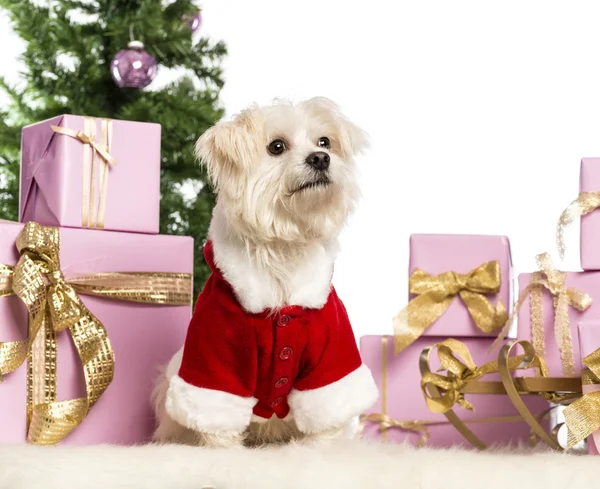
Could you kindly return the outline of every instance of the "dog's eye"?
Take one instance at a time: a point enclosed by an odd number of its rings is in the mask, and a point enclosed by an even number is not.
[[[324,148],[329,148],[330,146],[330,142],[329,138],[325,137],[321,137],[318,141],[318,146]]]
[[[280,139],[277,139],[273,141],[268,145],[268,151],[273,155],[279,155],[283,153],[286,148],[284,141]]]

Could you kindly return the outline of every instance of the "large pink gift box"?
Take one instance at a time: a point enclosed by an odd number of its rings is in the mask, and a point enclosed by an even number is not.
[[[571,333],[574,359],[574,375],[579,377],[582,367],[581,358],[583,357],[580,351],[580,344],[577,340],[577,326],[581,321],[593,319],[600,319],[600,272],[566,272],[565,288],[576,288],[588,294],[592,300],[591,305],[584,311],[579,311],[576,307],[568,306],[568,312],[569,324]],[[559,348],[556,341],[555,330],[555,318],[554,299],[547,289],[543,289],[541,298],[543,331],[545,350],[544,358],[548,367],[549,377],[561,377],[565,376]],[[534,343],[533,339],[531,319],[531,295],[524,300],[518,316],[518,338]],[[524,290],[531,281],[532,273],[519,274],[518,280],[520,293]]]
[[[383,336],[363,336],[360,340],[360,349],[363,360],[371,370],[377,383],[380,393],[378,401],[368,413],[383,413],[398,421],[437,421],[443,423],[429,426],[430,437],[427,444],[432,447],[471,446],[453,426],[449,424],[443,414],[434,414],[427,407],[420,386],[421,375],[419,369],[419,360],[422,350],[447,338],[421,337],[395,357],[393,347],[393,337],[388,337],[386,349]],[[507,395],[473,395],[465,396],[474,405],[475,411],[470,411],[455,405],[454,411],[481,440],[488,445],[527,445],[531,428],[523,421],[470,423],[467,421],[495,417],[517,417],[518,413]],[[480,365],[496,358],[495,354],[491,355],[487,352],[493,340],[484,338],[465,338],[460,340],[465,343],[471,353],[476,364]],[[390,428],[384,438],[391,442],[407,442],[416,446],[421,439],[422,434],[398,428]],[[548,408],[548,402],[538,396],[522,396],[533,415],[545,412]],[[383,440],[378,424],[366,421],[363,433],[367,438]],[[432,372],[438,369],[437,357],[432,354]],[[484,380],[499,380],[498,376],[486,376]],[[383,366],[386,359],[387,369]]]
[[[600,320],[590,320],[588,321],[583,321],[578,325],[579,345],[582,359],[591,354],[595,351],[600,348]],[[587,440],[589,453],[596,455],[600,454],[599,450],[600,444],[600,431],[595,431]],[[582,386],[582,392],[584,395],[591,392],[600,390],[600,384],[593,385],[584,383]]]
[[[580,254],[581,266],[583,270],[600,270],[600,248],[597,243],[600,243],[600,210],[595,210],[588,214],[581,217],[580,236]],[[600,192],[600,158],[582,158],[580,170],[580,192]]]
[[[512,288],[512,265],[509,239],[504,236],[482,235],[453,235],[415,234],[410,237],[410,253],[409,276],[418,268],[433,276],[449,272],[455,272],[461,274],[466,274],[484,263],[498,260],[500,267],[501,278],[500,291],[496,294],[485,295],[487,299],[496,306],[501,299],[506,308],[510,313]],[[478,337],[485,336],[492,337],[497,335],[499,330],[490,334],[483,333],[476,325],[460,297],[456,296],[446,311],[424,332],[422,336],[455,337]],[[410,300],[416,296],[410,295]]]
[[[35,221],[43,225],[52,226],[103,228],[111,230],[157,234],[159,227],[161,126],[157,124],[116,120],[96,119],[72,115],[63,115],[48,120],[24,127],[22,131],[21,160],[20,222]],[[106,162],[99,153],[75,137],[56,132],[51,126],[56,126],[62,131],[84,132],[103,149],[107,149],[116,164],[112,165]]]
[[[76,445],[107,443],[128,445],[146,442],[150,439],[155,423],[150,401],[151,392],[160,370],[183,344],[191,315],[191,305],[173,306],[141,304],[79,294],[86,307],[104,324],[115,353],[115,378],[84,420],[62,443]],[[170,272],[191,274],[193,270],[193,240],[187,237],[122,233],[97,230],[61,228],[61,269],[67,279],[99,272]],[[18,369],[6,375],[4,383],[0,383],[0,443],[24,443],[26,435],[27,365],[21,365]],[[58,332],[57,379],[59,401],[86,395],[82,368],[73,343],[67,331]],[[27,339],[27,311],[18,297],[0,297],[0,341],[15,341]],[[24,225],[0,221],[0,264],[15,265],[19,258],[15,242]]]

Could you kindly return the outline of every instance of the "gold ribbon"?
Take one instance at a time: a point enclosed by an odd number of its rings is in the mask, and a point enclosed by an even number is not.
[[[397,429],[422,434],[416,446],[421,447],[426,446],[431,436],[429,427],[434,426],[453,425],[450,421],[417,420],[407,421],[397,420],[381,413],[362,414],[360,417],[361,426],[367,423],[374,423],[379,425],[379,429],[382,434],[392,429]],[[498,416],[496,417],[479,418],[463,421],[468,424],[502,423],[523,422],[522,416]],[[537,441],[533,435],[530,438],[530,443],[533,447]]]
[[[561,261],[564,257],[565,252],[564,235],[564,230],[578,217],[584,216],[597,209],[600,208],[600,192],[581,192],[576,200],[573,201],[563,212],[560,217],[557,225],[556,238],[557,247]]]
[[[482,449],[486,446],[453,411],[453,407],[457,404],[468,410],[473,410],[473,405],[465,399],[464,392],[469,384],[475,384],[483,377],[489,374],[500,372],[503,390],[508,395],[520,414],[520,418],[528,423],[532,429],[530,439],[535,435],[554,449],[561,449],[556,440],[546,433],[539,423],[546,413],[536,416],[531,413],[519,394],[518,383],[522,393],[531,393],[527,386],[529,379],[515,379],[511,376],[513,371],[533,368],[537,369],[542,377],[547,377],[547,368],[543,359],[535,351],[531,343],[523,341],[511,341],[503,347],[497,360],[489,362],[479,367],[475,364],[465,344],[453,339],[448,339],[423,351],[420,360],[420,367],[422,376],[421,385],[427,406],[432,412],[444,414],[463,436],[476,448]],[[431,372],[429,365],[429,357],[436,348],[441,365],[440,371],[447,371],[446,375]],[[494,394],[498,393],[494,382],[489,382],[476,391],[481,394],[485,393]],[[563,379],[546,379],[548,388],[561,388]],[[517,344],[523,348],[524,353],[516,356],[509,356],[512,350]],[[547,391],[539,392],[549,399],[555,399],[556,393]]]
[[[421,434],[421,437],[417,443],[417,447],[421,447],[426,445],[430,437],[428,426],[440,424],[449,424],[446,422],[424,421],[419,420],[409,421],[404,421],[396,420],[383,413],[372,413],[360,415],[360,420],[362,427],[368,422],[379,424],[379,429],[382,435],[386,434],[389,429],[394,428]]]
[[[574,307],[580,311],[585,311],[592,303],[591,297],[586,293],[576,288],[565,288],[567,273],[554,268],[550,257],[546,252],[535,257],[540,271],[533,274],[531,281],[521,293],[512,313],[491,348],[492,351],[502,342],[525,301],[529,296],[533,347],[537,354],[544,358],[546,354],[545,350],[544,331],[542,308],[542,290],[546,290],[553,296],[555,313],[554,330],[556,343],[559,348],[564,376],[569,377],[576,377],[572,338],[568,313],[568,307]]]
[[[490,261],[479,266],[466,274],[461,274],[454,272],[447,272],[434,277],[419,269],[415,270],[409,280],[409,293],[418,295],[407,306],[393,318],[395,353],[399,353],[411,344],[425,332],[448,308],[457,294],[466,306],[477,327],[485,333],[490,333],[502,327],[508,318],[507,310],[500,298],[496,307],[484,296],[498,293],[501,285],[501,275],[499,261]]]
[[[78,426],[111,382],[114,374],[114,354],[104,326],[83,304],[77,293],[93,295],[128,301],[156,304],[176,305],[191,304],[191,275],[163,273],[103,273],[70,280],[65,279],[60,268],[60,236],[58,228],[44,227],[32,222],[25,225],[16,243],[21,257],[15,268],[6,265],[0,265],[0,296],[16,295],[23,301],[29,312],[28,340],[0,343],[0,376],[8,374],[28,360],[28,443],[50,446],[59,442]],[[82,363],[86,387],[86,396],[65,401],[56,401],[56,363],[57,349],[56,334],[67,329],[72,337]]]
[[[425,350],[420,360],[422,371],[421,387],[428,408],[435,413],[446,413],[456,404],[470,411],[474,409],[471,403],[465,399],[463,390],[468,383],[480,380],[484,376],[501,371],[498,360],[488,362],[479,367],[475,364],[469,351],[465,344],[455,339],[448,339]],[[540,368],[543,376],[547,376],[547,368],[543,360],[537,355],[522,354],[508,359],[508,369],[511,371],[528,368]],[[429,357],[433,349],[436,349],[441,366],[439,371],[447,371],[447,376],[431,372],[428,366],[429,362]],[[432,385],[445,394],[441,396],[431,396],[428,390]]]
[[[100,119],[101,128],[100,133],[100,140],[96,142],[96,119],[91,117],[84,117],[84,131],[78,131],[53,125],[51,127],[54,132],[73,138],[83,143],[83,158],[82,223],[82,227],[104,228],[105,222],[106,202],[109,168],[117,164],[116,160],[110,155],[110,150],[112,135],[112,121],[108,119]],[[100,190],[98,196],[97,181],[98,177],[95,173],[100,172]],[[101,156],[97,160],[96,155]]]
[[[571,448],[589,436],[600,428],[600,390],[585,394],[580,398],[565,408],[564,413],[565,420],[568,430],[567,449]],[[589,385],[596,385],[600,384],[600,348],[587,356],[582,360],[585,366],[589,369],[582,372],[582,383]]]

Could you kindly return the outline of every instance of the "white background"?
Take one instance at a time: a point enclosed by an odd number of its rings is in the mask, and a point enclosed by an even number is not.
[[[391,1],[305,0],[296,2],[276,0],[204,0],[204,34],[215,39],[223,39],[229,48],[222,99],[229,115],[254,101],[264,103],[281,96],[300,98],[322,95],[335,99],[355,122],[371,134],[372,148],[360,161],[364,199],[343,237],[343,251],[333,280],[351,315],[357,335],[390,332],[392,315],[407,302],[408,235],[416,232],[506,234],[511,238],[514,262],[518,272],[533,270],[535,255],[554,246],[554,226],[561,211],[578,193],[579,159],[583,156],[600,156],[600,3],[592,1],[559,2],[555,1]],[[17,81],[19,41],[9,30],[6,18],[0,15],[0,74]],[[577,229],[569,231],[566,269],[578,269]],[[163,73],[156,83],[164,82],[170,74]]]

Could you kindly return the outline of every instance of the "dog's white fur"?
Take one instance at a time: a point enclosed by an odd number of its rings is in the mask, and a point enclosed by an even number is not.
[[[0,446],[0,489],[171,489],[242,489],[366,489],[505,489],[509,487],[531,487],[547,489],[592,488],[598,485],[598,458],[593,456],[575,456],[553,453],[534,453],[521,450],[496,452],[478,452],[455,449],[449,450],[416,449],[400,445],[346,441],[327,445],[301,446],[294,444],[251,450],[241,448],[211,449],[175,445],[132,447],[93,446],[89,447],[68,447]]]
[[[354,157],[368,144],[365,133],[345,117],[334,103],[324,98],[315,98],[296,104],[280,101],[266,107],[252,106],[229,121],[221,121],[205,133],[196,144],[197,152],[217,193],[217,199],[209,231],[213,246],[215,263],[233,288],[243,308],[251,313],[293,305],[320,309],[326,302],[330,291],[334,262],[339,251],[338,236],[349,215],[354,209],[359,194]],[[291,412],[297,412],[296,418],[258,420],[251,415],[256,400],[191,386],[176,375],[182,359],[180,351],[172,361],[156,390],[155,403],[159,423],[154,440],[230,447],[243,441],[254,443],[320,439],[352,435],[355,421],[347,421],[372,405],[377,395],[368,370],[364,365],[348,377],[334,384],[309,392],[292,392],[289,397]],[[316,151],[325,151],[330,158],[326,184],[301,190],[304,185],[318,181],[323,175],[306,163],[307,156]],[[332,395],[349,389],[357,389],[353,401],[342,406],[331,403]],[[268,152],[269,143],[279,139],[285,143],[285,151],[278,156]],[[321,137],[329,138],[330,146],[325,148],[318,144]],[[226,411],[219,408],[226,397],[229,402]]]

